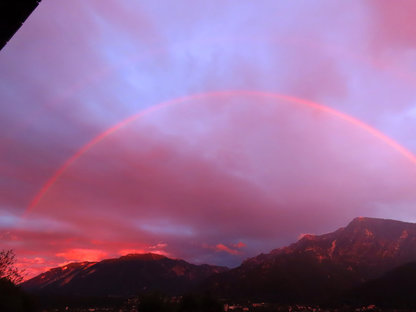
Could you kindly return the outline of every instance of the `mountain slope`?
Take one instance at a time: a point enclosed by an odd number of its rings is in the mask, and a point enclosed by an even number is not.
[[[175,260],[155,254],[130,255],[116,259],[105,260],[97,263],[85,262],[72,264],[48,271],[24,283],[23,287],[30,291],[45,294],[72,296],[129,296],[150,290],[158,290],[173,295],[182,294],[194,289],[203,282],[203,290],[209,290],[221,297],[231,297],[248,299],[252,298],[283,302],[301,302],[320,303],[341,298],[347,292],[370,280],[380,277],[385,273],[406,263],[416,260],[416,224],[390,220],[360,217],[353,220],[345,227],[324,235],[306,235],[292,245],[274,250],[267,254],[262,254],[245,261],[238,267],[232,270],[206,265],[197,266],[181,260]]]
[[[389,270],[410,261],[416,261],[416,224],[390,220],[360,217],[355,219],[346,226],[334,232],[322,235],[306,235],[297,242],[287,247],[277,249],[267,254],[263,254],[245,261],[237,268],[210,278],[205,287],[217,290],[221,294],[233,297],[252,297],[291,302],[297,301],[314,302],[321,302],[340,295],[346,290],[356,286],[370,279],[375,278]]]
[[[207,265],[194,265],[182,260],[175,260],[160,255],[150,254],[134,254],[121,257],[117,259],[110,259],[95,263],[91,262],[74,263],[61,267],[52,269],[23,283],[22,287],[28,291],[35,293],[54,295],[77,296],[129,296],[151,290],[159,290],[174,295],[189,291],[212,274],[225,271],[227,268]]]
[[[385,273],[380,277],[364,283],[349,293],[348,299],[352,302],[363,304],[376,304],[382,306],[398,308],[416,308],[416,303],[415,299],[416,291],[416,262],[410,262]]]

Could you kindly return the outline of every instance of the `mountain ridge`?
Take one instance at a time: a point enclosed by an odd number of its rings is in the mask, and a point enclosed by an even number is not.
[[[284,302],[324,302],[340,296],[349,290],[381,276],[385,273],[409,262],[416,261],[416,224],[412,223],[388,219],[357,217],[345,226],[334,231],[320,235],[307,234],[294,243],[245,260],[237,267],[232,269],[208,265],[194,265],[180,259],[171,259],[164,256],[150,253],[146,254],[132,254],[113,259],[107,259],[97,263],[87,262],[67,265],[65,269],[56,267],[22,284],[24,288],[34,291],[80,295],[84,293],[92,295],[126,295],[151,290],[161,290],[168,294],[183,294],[188,291],[201,290],[209,291],[223,297],[252,298]]]
[[[33,293],[79,296],[126,296],[135,295],[141,291],[160,290],[172,295],[190,290],[202,280],[213,274],[225,271],[227,267],[213,266],[205,264],[199,265],[192,264],[180,259],[172,259],[162,255],[151,253],[143,254],[129,254],[117,258],[107,259],[97,262],[85,262],[71,263],[64,266],[53,268],[21,284],[24,289]]]
[[[408,262],[416,261],[416,224],[394,220],[362,217],[353,219],[348,225],[332,232],[319,235],[305,235],[296,242],[285,247],[274,249],[270,252],[247,259],[238,267],[208,279],[205,287],[230,297],[244,296],[270,300],[289,301],[293,302],[300,301],[326,301],[341,294],[348,289],[356,287],[360,284],[380,276],[384,273]]]

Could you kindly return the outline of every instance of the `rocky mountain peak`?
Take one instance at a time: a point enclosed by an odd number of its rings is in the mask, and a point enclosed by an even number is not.
[[[320,262],[327,261],[354,269],[359,267],[363,270],[368,270],[369,277],[375,275],[380,271],[402,264],[408,261],[412,261],[416,260],[416,224],[393,220],[363,217],[357,217],[350,222],[347,226],[330,233],[319,235],[308,234],[303,236],[296,242],[286,247],[276,249],[267,254],[263,254],[245,261],[243,265],[253,265],[271,263],[283,255],[303,255],[315,258]]]

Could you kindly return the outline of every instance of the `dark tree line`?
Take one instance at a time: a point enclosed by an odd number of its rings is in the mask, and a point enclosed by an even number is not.
[[[218,312],[223,311],[223,304],[215,298],[209,293],[199,294],[188,294],[183,296],[180,300],[176,302],[172,302],[170,298],[158,292],[154,292],[141,296],[139,306],[139,311],[144,312]]]
[[[23,279],[22,273],[16,266],[16,257],[13,251],[14,250],[3,250],[1,251],[0,252],[0,279],[6,279],[12,283],[16,285],[20,283]]]
[[[16,267],[16,257],[13,250],[2,250],[0,253],[0,311],[17,312],[26,312],[33,311],[33,308],[30,297],[24,293],[18,285],[23,279],[23,273]]]

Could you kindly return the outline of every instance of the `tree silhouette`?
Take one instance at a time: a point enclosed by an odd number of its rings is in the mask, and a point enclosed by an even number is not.
[[[13,251],[14,250],[4,250],[0,251],[0,279],[6,279],[14,284],[18,284],[19,283],[23,280],[22,271],[19,270],[16,266],[16,257]]]
[[[32,300],[21,288],[18,284],[23,280],[22,272],[16,267],[16,258],[13,250],[2,250],[0,253],[0,311],[15,312],[25,312],[34,311],[34,308]]]

